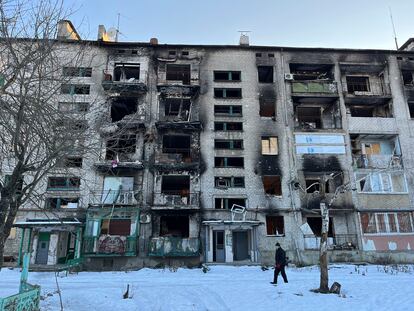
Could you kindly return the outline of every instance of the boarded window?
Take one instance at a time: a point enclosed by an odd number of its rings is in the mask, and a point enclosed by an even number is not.
[[[258,66],[258,79],[259,83],[273,83],[273,66]]]
[[[284,217],[282,216],[266,216],[266,227],[267,235],[284,235]]]
[[[278,196],[282,195],[281,180],[280,176],[276,175],[269,175],[267,176],[263,176],[262,179],[265,193],[269,195],[278,195]]]
[[[265,136],[267,137],[262,137],[261,140],[262,155],[277,155],[278,153],[278,138],[276,137],[271,137]]]

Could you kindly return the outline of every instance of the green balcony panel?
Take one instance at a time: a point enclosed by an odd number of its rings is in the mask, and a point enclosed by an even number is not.
[[[337,93],[337,88],[335,83],[334,82],[326,81],[305,81],[301,82],[297,81],[292,81],[292,93],[324,93],[333,94]]]
[[[200,253],[200,242],[199,238],[190,238],[168,237],[159,237],[157,238],[152,238],[150,242],[149,252],[149,256],[158,257],[185,257],[198,256]]]

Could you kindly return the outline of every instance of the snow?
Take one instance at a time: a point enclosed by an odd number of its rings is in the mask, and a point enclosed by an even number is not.
[[[155,310],[159,311],[174,310],[181,311],[194,310],[273,310],[277,309],[292,310],[413,310],[414,298],[412,292],[414,281],[414,266],[400,266],[401,272],[388,267],[376,266],[330,265],[330,284],[337,280],[342,286],[342,296],[331,294],[327,295],[314,293],[309,290],[318,287],[319,282],[319,271],[317,267],[287,268],[288,284],[284,284],[280,276],[277,288],[269,283],[273,277],[273,270],[262,271],[259,266],[212,266],[206,274],[200,269],[187,269],[181,268],[176,271],[157,269],[144,269],[128,272],[83,272],[66,276],[62,273],[58,280],[62,293],[64,311],[93,310],[141,310]],[[54,273],[46,272],[30,272],[29,283],[41,285],[41,310],[60,310],[59,299],[57,294]],[[0,297],[17,293],[20,274],[18,270],[2,269],[0,273]],[[121,299],[129,283],[131,299]]]

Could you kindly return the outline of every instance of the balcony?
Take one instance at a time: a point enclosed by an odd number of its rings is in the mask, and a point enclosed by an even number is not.
[[[328,250],[353,250],[358,249],[358,242],[356,234],[337,234],[332,237],[328,237]],[[319,250],[320,246],[320,242],[321,238],[312,234],[310,235],[304,235],[305,250]]]
[[[347,116],[348,122],[348,128],[350,132],[357,133],[371,133],[369,132],[378,133],[378,132],[385,133],[397,133],[397,126],[395,118],[373,117],[353,117],[349,115]]]
[[[104,79],[102,82],[102,86],[105,91],[109,94],[113,96],[133,96],[145,94],[147,91],[147,83],[146,79],[138,76],[138,78],[123,79],[119,78],[118,79],[114,78],[112,71],[104,70]],[[148,78],[148,75],[144,72],[143,76]]]
[[[182,191],[182,193],[175,191],[169,192],[166,191],[162,192],[154,192],[153,209],[199,209],[200,205],[200,192],[194,192],[194,193]]]
[[[89,205],[107,206],[120,205],[118,206],[133,205],[138,205],[141,201],[141,193],[137,191],[129,190],[91,190],[89,198]]]
[[[338,92],[336,82],[328,80],[315,80],[313,81],[292,81],[292,93],[295,95],[312,95],[310,96],[319,95],[321,96],[326,95],[330,96],[334,95],[336,96]]]
[[[367,154],[362,154],[360,155],[352,155],[353,161],[353,167],[361,169],[383,169],[390,168],[401,169],[403,166],[402,155]]]
[[[199,256],[200,252],[200,242],[199,238],[191,238],[169,237],[157,237],[151,239],[149,249],[149,256],[158,257],[186,257]]]
[[[157,168],[162,170],[163,168],[167,170],[170,169],[194,169],[198,168],[199,164],[199,160],[197,156],[191,152],[191,149],[177,148],[164,148],[155,154],[155,165]]]
[[[124,236],[106,235],[102,235],[98,237],[84,237],[83,242],[83,255],[90,257],[96,256],[94,257],[127,256],[136,256],[137,244],[137,236]]]
[[[364,81],[348,81],[343,87],[343,91],[345,98],[345,104],[357,104],[362,103],[379,104],[383,104],[388,102],[392,98],[391,91],[389,83],[366,80]]]

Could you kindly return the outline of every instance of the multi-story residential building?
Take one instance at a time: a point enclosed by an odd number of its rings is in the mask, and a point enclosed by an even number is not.
[[[414,68],[413,38],[398,50],[367,50],[250,46],[247,37],[242,36],[240,45],[224,46],[159,44],[155,38],[148,43],[102,41],[104,30],[101,26],[98,41],[87,41],[94,56],[88,68],[62,68],[62,74],[77,72],[72,84],[62,85],[60,104],[65,110],[65,97],[71,96],[71,108],[91,126],[88,139],[102,143],[101,152],[86,159],[74,156],[71,161],[76,178],[50,174],[44,186],[48,199],[42,212],[34,208],[25,208],[19,212],[16,226],[23,229],[11,234],[5,254],[17,256],[19,250],[32,252],[32,264],[53,266],[80,257],[86,269],[121,269],[131,267],[166,265],[197,265],[201,263],[272,263],[276,242],[281,243],[294,263],[309,264],[317,262],[322,223],[320,205],[324,202],[329,206],[330,222],[328,237],[330,261],[414,262],[414,188],[413,184],[414,106],[413,78]],[[85,41],[69,39],[63,35],[59,40],[70,48]],[[1,175],[6,176],[8,168],[3,164]],[[53,215],[47,222],[44,215],[49,212]]]

